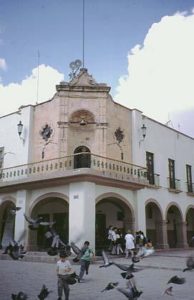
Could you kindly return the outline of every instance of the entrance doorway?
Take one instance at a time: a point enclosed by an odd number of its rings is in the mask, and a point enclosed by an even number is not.
[[[74,167],[75,169],[80,168],[90,168],[91,164],[91,156],[89,148],[88,148],[85,146],[80,146],[76,148],[74,152],[75,156],[74,157]]]

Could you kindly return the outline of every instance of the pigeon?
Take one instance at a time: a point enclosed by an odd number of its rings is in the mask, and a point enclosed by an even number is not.
[[[185,278],[181,278],[175,275],[176,276],[171,277],[169,281],[167,282],[169,283],[180,284],[184,284],[185,282]]]
[[[173,296],[172,291],[173,287],[171,286],[169,287],[164,291],[163,295],[168,294],[166,295]]]
[[[61,250],[65,251],[67,256],[70,256],[71,254],[71,248],[70,246],[65,244],[61,239],[58,233],[53,229],[52,225],[49,225],[49,229],[48,230],[45,234],[46,239],[50,240],[51,244],[48,250],[47,249],[47,254],[51,256],[54,256],[58,254]]]
[[[38,296],[39,299],[42,300],[46,299],[47,297],[52,291],[49,291],[47,287],[43,284],[42,288],[41,289],[40,294]]]
[[[22,208],[20,207],[15,207],[9,210],[10,215],[11,214],[14,215],[16,215],[17,211],[18,211]]]
[[[138,271],[142,270],[142,268],[138,268],[134,266],[134,263],[133,263],[128,266],[124,264],[120,264],[113,262],[112,264],[116,266],[120,269],[124,271],[138,272]]]
[[[16,241],[12,239],[7,246],[4,251],[3,254],[8,254],[12,259],[17,260],[22,259],[26,253],[25,249],[24,251],[24,247],[21,243],[20,245],[20,242],[23,238],[25,234],[25,230],[24,230],[21,235],[17,242]]]
[[[139,298],[143,292],[141,291],[134,290],[133,288],[126,288],[118,287],[117,290],[127,297],[129,300],[133,300]]]
[[[27,300],[28,297],[27,294],[24,293],[20,291],[18,294],[13,294],[11,295],[12,299],[13,300]]]
[[[108,291],[115,288],[117,285],[118,287],[118,282],[112,282],[108,283],[108,285],[100,292]]]
[[[133,262],[132,264],[128,266],[124,264],[120,264],[113,262],[113,265],[117,266],[120,269],[126,272],[122,272],[121,275],[123,278],[128,279],[132,278],[135,276],[131,273],[136,272],[141,270],[143,269],[139,268],[134,267],[134,266]]]
[[[32,230],[36,230],[40,227],[38,226],[51,226],[57,222],[45,222],[43,221],[43,217],[38,217],[37,219],[33,219],[29,217],[27,217],[24,213],[24,216],[26,220],[29,224],[28,228],[29,227]]]
[[[140,259],[142,259],[150,255],[152,255],[155,251],[155,249],[153,247],[148,249],[145,247],[141,247],[137,253],[135,257],[137,260]],[[135,262],[134,260],[133,262]]]
[[[73,262],[78,262],[80,260],[81,254],[81,249],[77,246],[76,245],[74,242],[71,242],[70,245],[73,251],[76,255],[76,256],[73,260]]]
[[[9,242],[9,245],[8,245],[3,253],[4,254],[8,254],[12,259],[17,260],[22,259],[26,253],[26,251],[24,251],[24,247],[18,243],[14,240],[13,240]]]
[[[194,269],[194,258],[193,257],[189,257],[186,262],[187,267],[184,269],[183,270],[184,273],[185,271]]]
[[[69,275],[68,276],[66,279],[67,283],[71,285],[75,284],[77,282],[76,279],[79,281],[79,277],[76,273],[75,271],[74,273],[72,273]]]
[[[130,279],[134,277],[134,275],[129,271],[125,272],[123,272],[122,271],[121,276],[126,279]]]
[[[106,253],[103,249],[102,251],[102,255],[104,263],[103,265],[99,266],[100,268],[104,267],[108,267],[114,263],[112,262],[110,262]]]

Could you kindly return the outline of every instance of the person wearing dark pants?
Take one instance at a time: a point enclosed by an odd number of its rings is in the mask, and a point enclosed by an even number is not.
[[[70,290],[68,281],[70,273],[71,275],[72,273],[72,267],[69,261],[69,260],[65,259],[67,258],[67,254],[65,252],[61,252],[60,254],[60,258],[57,262],[57,269],[58,283],[57,281],[58,289],[58,300],[62,300],[62,295],[64,290],[65,300],[69,300],[69,294]]]
[[[90,263],[91,261],[94,257],[94,253],[92,249],[90,248],[89,247],[89,241],[85,241],[83,246],[81,250],[80,264],[81,262],[79,277],[78,282],[82,282],[81,281],[83,277],[85,272],[86,272],[86,276],[88,274],[89,270]]]

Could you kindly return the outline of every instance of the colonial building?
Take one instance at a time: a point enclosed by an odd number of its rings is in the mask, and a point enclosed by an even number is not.
[[[56,93],[51,100],[39,104],[20,107],[18,111],[0,118],[0,236],[3,247],[11,237],[19,239],[23,233],[22,240],[28,250],[43,250],[46,246],[43,226],[37,231],[30,230],[24,217],[24,213],[31,218],[42,216],[44,220],[56,221],[55,228],[65,242],[77,240],[79,245],[85,240],[89,240],[94,248],[101,247],[106,239],[106,228],[110,225],[120,228],[125,232],[128,228],[133,231],[142,230],[152,240],[155,247],[162,248],[191,246],[191,238],[194,233],[194,186],[192,180],[194,165],[194,139],[145,116],[142,112],[136,109],[129,109],[113,101],[110,93],[110,88],[106,84],[98,83],[88,73],[87,69],[82,68],[77,76],[73,77],[69,82],[62,82],[56,86]],[[10,211],[15,207],[22,207],[15,214]]]

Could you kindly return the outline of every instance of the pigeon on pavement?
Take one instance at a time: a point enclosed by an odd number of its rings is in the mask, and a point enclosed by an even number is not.
[[[183,272],[194,269],[194,257],[190,257],[188,258],[187,259],[186,264],[187,266],[184,270],[183,268]]]
[[[17,294],[13,294],[11,295],[12,299],[13,300],[27,300],[28,298],[27,294],[26,294],[21,291]]]
[[[180,284],[184,284],[185,282],[185,278],[181,278],[175,275],[176,276],[171,277],[169,281],[167,282],[169,283]]]
[[[49,291],[47,287],[45,287],[47,286],[43,284],[43,285],[41,289],[40,294],[38,296],[39,299],[42,300],[46,299],[47,297],[52,291]]]
[[[166,295],[173,296],[172,289],[174,288],[171,286],[169,287],[164,291],[163,295],[168,294]]]

